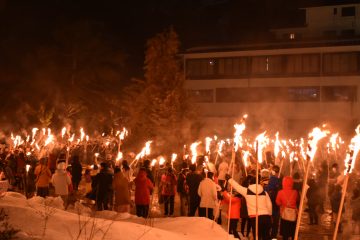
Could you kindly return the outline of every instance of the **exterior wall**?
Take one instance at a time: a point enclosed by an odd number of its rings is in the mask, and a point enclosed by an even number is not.
[[[198,103],[200,113],[203,117],[205,123],[205,127],[221,132],[232,131],[231,127],[233,123],[239,120],[244,113],[248,113],[252,119],[257,119],[258,123],[253,125],[256,128],[268,128],[265,126],[276,126],[277,129],[292,132],[298,130],[293,126],[299,123],[310,124],[317,122],[328,121],[336,124],[345,126],[353,123],[360,119],[360,74],[327,76],[321,73],[315,76],[285,77],[263,77],[225,78],[186,80],[185,85],[186,89],[191,90],[212,90],[213,94],[213,98],[212,102]],[[356,97],[354,101],[321,101],[322,89],[320,93],[319,101],[298,101],[292,102],[288,101],[256,102],[218,102],[216,92],[218,88],[245,88],[249,89],[257,87],[299,87],[302,86],[316,86],[320,87],[333,86],[354,86],[356,89]],[[323,54],[330,53],[360,51],[360,45],[354,46],[347,46],[304,48],[265,50],[237,51],[225,52],[191,53],[183,55],[185,60],[197,58],[234,57],[237,56],[254,56],[288,54],[320,53]]]
[[[324,6],[318,7],[306,8],[306,27],[297,28],[277,29],[271,30],[276,33],[276,37],[279,39],[289,38],[290,33],[295,33],[295,39],[299,38],[315,38],[340,36],[343,35],[342,30],[354,30],[354,35],[360,35],[360,4],[348,4],[346,5]],[[352,7],[355,6],[355,16],[342,16],[342,9],[345,7]]]

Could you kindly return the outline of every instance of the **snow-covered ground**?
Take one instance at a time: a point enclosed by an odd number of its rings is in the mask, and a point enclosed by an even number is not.
[[[223,229],[218,224],[214,224],[209,219],[194,217],[160,218],[150,219],[146,220],[129,214],[119,214],[109,211],[97,212],[95,218],[90,217],[91,211],[78,203],[75,208],[71,208],[66,211],[63,210],[62,201],[60,198],[48,198],[45,200],[39,196],[28,200],[21,194],[8,192],[0,200],[0,206],[6,210],[10,217],[9,222],[16,228],[22,231],[17,235],[22,239],[42,239],[57,240],[76,239],[141,240],[157,240],[204,239],[208,240],[231,239]],[[46,222],[46,230],[43,230]]]

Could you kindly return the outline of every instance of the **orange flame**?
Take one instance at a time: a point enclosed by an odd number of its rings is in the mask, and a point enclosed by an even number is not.
[[[349,148],[351,152],[347,154],[345,161],[345,174],[349,173],[353,173],[352,172],[355,166],[356,159],[360,149],[360,125],[358,125],[355,131],[356,133],[356,135],[352,138],[350,143]]]
[[[322,138],[326,137],[329,132],[324,130],[323,132],[320,128],[314,128],[312,132],[310,133],[309,134],[308,147],[307,156],[309,157],[310,161],[313,161],[314,158],[317,150],[317,144]]]
[[[192,158],[191,160],[192,164],[195,164],[196,163],[197,155],[197,147],[200,143],[201,145],[201,141],[197,141],[199,142],[196,142],[192,144],[191,143],[190,149],[192,154]]]
[[[266,134],[266,131],[265,131],[261,134],[260,134],[256,137],[257,157],[259,163],[261,164],[263,161],[263,151],[266,146],[268,140],[265,134]]]

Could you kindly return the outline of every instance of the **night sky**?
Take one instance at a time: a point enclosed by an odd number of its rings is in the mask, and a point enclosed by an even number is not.
[[[146,40],[172,25],[178,33],[182,44],[182,50],[192,46],[219,44],[263,41],[269,38],[267,29],[279,26],[286,26],[301,25],[304,20],[304,14],[297,8],[320,3],[339,2],[345,1],[283,0],[136,0],[106,0],[102,1],[80,0],[0,0],[0,24],[1,44],[2,48],[14,49],[12,55],[25,54],[30,49],[52,43],[54,32],[59,28],[80,21],[90,22],[96,25],[96,29],[108,42],[110,47],[119,48],[126,56],[129,71],[127,77],[142,77],[143,56]]]

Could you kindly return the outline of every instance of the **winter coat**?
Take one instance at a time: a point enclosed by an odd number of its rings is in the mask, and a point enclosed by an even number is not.
[[[175,175],[171,173],[165,173],[167,174],[163,174],[161,180],[161,190],[162,188],[161,194],[164,196],[174,196],[176,191],[177,179]]]
[[[286,207],[296,209],[297,207],[297,203],[299,198],[298,191],[294,189],[293,188],[293,182],[294,184],[292,177],[288,176],[286,176],[285,178],[284,176],[282,183],[283,189],[278,192],[276,199],[276,204],[280,207],[281,211]]]
[[[35,172],[36,177],[35,181],[36,187],[49,187],[49,184],[51,180],[51,172],[49,168],[45,165],[41,164],[37,166],[36,165]]]
[[[138,205],[149,205],[150,203],[150,191],[152,191],[154,187],[153,184],[149,178],[147,178],[147,176],[146,171],[142,170],[140,170],[137,176],[134,181],[135,185],[135,204]]]
[[[319,192],[319,188],[315,181],[315,180],[310,179],[308,183],[309,187],[309,188],[306,193],[307,201],[309,207],[315,207],[315,206],[320,204],[322,200],[321,199]]]
[[[272,215],[272,203],[270,198],[268,194],[266,193],[261,185],[258,185],[257,190],[256,192],[256,184],[252,184],[247,188],[240,185],[234,180],[232,179],[231,178],[228,182],[232,187],[246,199],[247,206],[249,217],[256,217],[256,193],[258,196],[258,215]]]
[[[61,169],[57,169],[53,175],[51,181],[52,183],[55,188],[55,194],[61,196],[68,195],[69,191],[68,188],[71,183],[71,179],[65,170]]]
[[[186,179],[187,169],[182,169],[178,176],[177,181],[177,192],[180,194],[188,194],[188,187],[186,181]]]
[[[340,186],[336,185],[330,199],[332,211],[335,213],[338,213],[339,211],[340,205],[342,194],[342,188]],[[343,207],[343,212],[345,211]]]
[[[79,161],[75,161],[74,163],[73,161],[71,174],[72,176],[72,181],[75,183],[79,183],[81,181],[82,173],[82,166],[80,162]]]
[[[123,205],[130,204],[131,200],[130,202],[129,185],[127,179],[123,174],[122,172],[119,172],[114,175],[113,183],[112,181],[112,187],[114,191],[115,195],[115,205]]]
[[[216,183],[212,180],[208,178],[204,178],[200,183],[198,190],[198,194],[200,197],[201,198],[200,205],[201,208],[215,208],[217,199],[217,190]]]
[[[280,179],[276,176],[270,176],[268,184],[266,187],[264,187],[265,190],[268,194],[270,198],[272,203],[272,207],[273,215],[279,214],[279,208],[277,204],[276,203],[276,199],[278,192],[280,188]]]
[[[350,205],[352,209],[352,220],[358,222],[360,222],[360,196],[351,199],[350,204]]]
[[[189,195],[190,199],[195,198],[193,199],[199,198],[198,191],[199,186],[201,181],[202,181],[203,177],[195,172],[190,172],[192,173],[188,173],[186,177],[186,182],[189,188]]]
[[[231,219],[238,219],[240,218],[241,204],[241,199],[238,197],[234,196],[230,196],[230,195],[228,192],[224,191],[222,195],[223,195],[223,202],[230,205],[230,201],[231,201],[230,218]]]
[[[93,184],[96,188],[97,196],[97,198],[101,198],[103,197],[111,191],[112,187],[113,176],[112,175],[108,170],[109,169],[101,169],[99,173],[94,177]]]
[[[221,180],[225,180],[225,176],[227,172],[228,174],[229,167],[228,163],[226,161],[222,161],[219,166],[218,169],[218,179]]]

